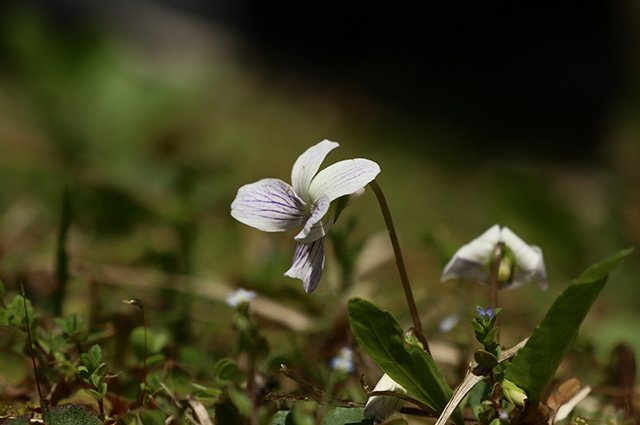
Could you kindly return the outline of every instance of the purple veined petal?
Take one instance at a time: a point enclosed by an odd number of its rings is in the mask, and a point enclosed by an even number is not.
[[[306,222],[303,229],[294,238],[297,242],[310,243],[326,235],[331,227],[335,211],[328,215],[327,212],[330,207],[330,202],[326,196],[322,196],[313,204],[311,217]]]
[[[288,184],[278,179],[262,179],[255,183],[244,185],[239,189],[236,197],[231,205],[231,215],[238,221],[263,231],[270,232],[277,232],[295,229],[303,226],[309,216],[306,205],[296,194]]]
[[[330,208],[329,212],[318,222],[313,225],[310,229],[306,236],[301,236],[302,232],[297,235],[293,238],[298,242],[305,243],[310,243],[326,236],[331,228],[335,219],[336,212],[335,208]]]
[[[291,268],[284,274],[285,276],[302,280],[305,292],[310,293],[314,291],[318,285],[321,277],[324,265],[324,237],[309,244],[306,244],[297,242],[295,246],[293,259]]]
[[[358,158],[338,162],[320,171],[311,182],[309,188],[309,194],[312,199],[316,199],[322,195],[326,195],[331,202],[339,197],[357,192],[364,187],[376,177],[380,172],[380,168],[378,164],[370,160]]]
[[[441,282],[453,279],[461,278],[484,281],[486,283],[488,279],[488,269],[484,266],[487,266],[498,242],[500,241],[500,226],[496,224],[490,228],[477,238],[462,246],[453,256],[444,269],[441,278]]]
[[[312,180],[328,153],[339,146],[339,144],[326,139],[311,147],[298,157],[292,168],[291,177],[292,186],[297,194],[304,200],[310,203],[312,199],[309,196],[309,187]]]

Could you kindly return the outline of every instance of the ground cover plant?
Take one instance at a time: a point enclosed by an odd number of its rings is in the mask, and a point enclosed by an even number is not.
[[[236,310],[234,321],[238,342],[234,356],[219,359],[210,366],[209,379],[199,380],[189,361],[173,362],[163,355],[167,335],[149,328],[144,303],[138,299],[122,301],[138,311],[140,326],[129,333],[129,348],[133,353],[128,370],[115,372],[103,359],[101,346],[119,330],[92,330],[81,315],[58,316],[50,326],[40,326],[40,316],[24,292],[4,301],[0,316],[6,335],[5,367],[25,369],[20,352],[31,356],[37,397],[19,401],[29,393],[16,392],[13,402],[4,402],[5,423],[29,423],[32,418],[50,424],[91,423],[267,423],[276,424],[321,422],[326,425],[349,423],[409,423],[402,414],[435,419],[437,424],[473,422],[483,424],[555,423],[571,416],[574,407],[592,391],[589,385],[582,388],[577,377],[567,381],[551,393],[550,384],[578,334],[579,328],[607,281],[609,275],[634,249],[625,249],[588,268],[561,292],[529,336],[511,348],[500,345],[500,324],[509,314],[499,303],[499,292],[533,283],[545,291],[549,285],[542,248],[528,244],[507,227],[494,226],[458,249],[444,267],[440,281],[481,282],[487,289],[489,307],[476,306],[471,325],[478,346],[462,380],[452,387],[434,358],[415,301],[390,210],[381,187],[375,180],[381,169],[374,161],[363,159],[343,160],[318,171],[329,153],[340,145],[325,139],[298,156],[291,173],[292,186],[279,179],[268,178],[241,187],[231,205],[231,217],[265,232],[281,232],[298,229],[291,268],[283,275],[302,281],[304,291],[311,295],[321,282],[325,263],[325,240],[345,209],[370,187],[378,200],[391,242],[412,325],[405,330],[391,312],[355,295],[347,301],[348,319],[359,349],[353,343],[343,346],[329,364],[332,371],[322,387],[281,364],[280,371],[300,387],[293,394],[271,391],[266,373],[276,359],[268,359],[268,342],[250,308],[257,292],[241,288],[227,295],[226,303]],[[385,373],[372,391],[364,381],[366,370],[359,370],[365,403],[343,397],[339,386],[355,373],[354,350],[362,350]],[[52,300],[59,303],[64,299],[69,272],[65,242],[70,220],[70,194],[63,191],[56,274],[61,284]],[[633,421],[633,385],[619,415]],[[346,256],[339,261],[348,270],[353,259]],[[343,290],[349,287],[348,274],[344,274]],[[24,383],[24,369],[14,384]],[[621,419],[615,415],[606,419],[613,423]],[[350,244],[346,236],[337,246]],[[53,304],[53,311],[62,311],[61,305]],[[586,420],[577,416],[572,420],[582,423]],[[622,372],[635,374],[633,367]],[[403,409],[405,402],[415,407]]]

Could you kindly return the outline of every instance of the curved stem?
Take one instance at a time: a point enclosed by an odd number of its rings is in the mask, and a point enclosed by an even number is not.
[[[422,327],[415,302],[403,258],[396,231],[392,220],[390,211],[384,195],[376,180],[372,180],[369,184],[377,197],[391,241],[396,259],[396,262],[407,302],[418,338],[419,338],[428,352],[430,351],[426,339],[422,333]]]

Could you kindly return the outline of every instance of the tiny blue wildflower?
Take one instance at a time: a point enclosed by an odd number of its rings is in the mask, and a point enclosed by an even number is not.
[[[484,319],[488,316],[489,319],[493,319],[495,315],[495,313],[490,306],[486,310],[481,307],[478,306],[478,313],[480,317]]]
[[[453,329],[459,322],[459,317],[455,314],[453,314],[446,317],[442,320],[439,322],[438,327],[441,333],[447,333]]]
[[[508,414],[504,411],[499,414],[499,418],[502,420],[507,420],[508,418]]]
[[[351,349],[347,347],[343,347],[337,355],[332,358],[330,363],[332,370],[340,371],[346,373],[351,373],[355,371],[355,365],[353,361],[353,353]]]
[[[247,304],[256,297],[256,292],[251,290],[246,290],[241,288],[227,295],[226,301],[228,305],[235,308],[242,304]]]

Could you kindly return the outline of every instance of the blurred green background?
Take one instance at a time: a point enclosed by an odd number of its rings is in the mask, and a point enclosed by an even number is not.
[[[382,167],[378,181],[388,196],[428,336],[469,343],[465,322],[477,304],[488,304],[486,289],[478,285],[438,284],[441,269],[456,249],[496,223],[508,226],[526,241],[543,248],[551,289],[543,294],[531,286],[502,294],[504,341],[507,346],[526,336],[565,285],[593,262],[640,241],[640,10],[636,3],[587,3],[577,11],[568,5],[533,9],[523,5],[430,6],[424,15],[398,5],[390,10],[328,3],[308,13],[291,4],[263,2],[13,2],[0,5],[0,279],[15,293],[21,276],[34,305],[55,310],[61,282],[55,268],[65,189],[71,218],[65,245],[70,269],[61,310],[90,316],[94,325],[129,331],[138,314],[120,301],[136,297],[146,304],[151,325],[170,330],[175,357],[205,365],[234,351],[232,311],[223,300],[236,287],[254,289],[262,300],[254,305],[271,348],[274,375],[280,360],[308,365],[328,360],[348,337],[344,313],[347,296],[360,295],[392,310],[406,326],[410,323],[393,261],[389,260],[383,221],[372,193],[367,193],[343,214],[334,232],[349,235],[348,243],[370,246],[370,263],[345,292],[341,283],[341,267],[329,250],[324,278],[314,295],[304,294],[300,282],[282,276],[289,266],[293,248],[290,234],[265,234],[232,220],[228,210],[239,186],[268,176],[288,180],[292,163],[306,148],[327,137],[342,144],[327,161],[366,156]],[[616,271],[582,330],[579,348],[605,359],[616,342],[626,341],[640,351],[640,269],[636,254]],[[453,335],[438,335],[437,323],[452,313],[464,318]],[[324,335],[323,346],[312,345],[314,332]]]

